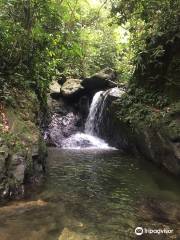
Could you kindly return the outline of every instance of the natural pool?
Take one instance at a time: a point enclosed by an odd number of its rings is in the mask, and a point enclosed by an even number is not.
[[[0,240],[107,240],[152,239],[177,239],[180,234],[180,191],[179,182],[175,179],[159,170],[152,164],[144,160],[132,157],[115,150],[65,150],[54,148],[49,148],[48,169],[46,180],[42,187],[36,192],[31,193],[24,201],[17,202],[13,202],[6,206],[0,208]],[[135,236],[134,230],[138,226],[155,229],[173,229],[173,234],[145,234],[140,237]]]

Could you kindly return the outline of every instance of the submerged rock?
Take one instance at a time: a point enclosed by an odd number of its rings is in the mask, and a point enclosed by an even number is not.
[[[30,210],[36,208],[44,207],[47,206],[48,203],[44,201],[39,199],[40,200],[35,201],[21,202],[14,202],[14,203],[0,208],[0,213],[2,217],[2,215],[7,216],[19,214],[23,214],[22,213]]]
[[[64,228],[64,229],[58,240],[96,240],[98,239],[94,236],[92,236],[80,233],[77,233],[68,229],[69,228]]]
[[[69,149],[78,149],[89,148],[106,149],[113,149],[105,142],[101,139],[97,137],[93,136],[83,133],[77,133],[73,135],[72,135],[68,138],[62,141],[61,146],[62,148]]]

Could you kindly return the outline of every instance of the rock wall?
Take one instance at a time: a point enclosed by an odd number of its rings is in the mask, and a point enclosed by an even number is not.
[[[38,183],[42,178],[45,168],[46,147],[39,128],[40,116],[40,107],[36,95],[31,92],[27,92],[25,93],[15,89],[12,92],[12,100],[10,104],[3,106],[3,112],[1,112],[0,119],[1,124],[0,131],[0,201],[5,200],[19,198],[23,197],[28,183]],[[2,116],[6,116],[6,120],[7,124],[6,129],[3,128],[3,124]]]
[[[178,103],[169,107],[169,112],[167,113],[157,120],[150,123],[149,125],[144,119],[130,123],[128,116],[122,116],[120,110],[125,107],[118,101],[128,93],[124,93],[124,96],[117,98],[113,98],[112,96],[108,96],[104,107],[102,120],[99,126],[99,135],[107,141],[112,145],[116,147],[124,150],[131,153],[138,153],[145,157],[145,158],[154,162],[160,167],[164,168],[171,173],[177,176],[180,176],[180,108]]]
[[[52,82],[48,96],[48,109],[47,124],[45,132],[45,137],[47,144],[55,146],[62,147],[62,142],[67,139],[72,135],[78,132],[82,132],[84,129],[84,125],[87,118],[91,100],[92,100],[93,96],[97,91],[102,90],[108,89],[116,85],[113,81],[117,78],[113,69],[107,68],[90,77],[83,79],[79,79],[69,78],[67,79],[63,77],[57,80]]]
[[[46,127],[45,134],[45,138],[48,145],[61,147],[61,144],[63,140],[69,137],[73,134],[79,131],[82,131],[84,123],[84,121],[83,114],[79,112],[78,102],[72,103],[73,102],[70,103],[60,96],[59,97],[54,99],[51,94],[48,97],[48,123]]]

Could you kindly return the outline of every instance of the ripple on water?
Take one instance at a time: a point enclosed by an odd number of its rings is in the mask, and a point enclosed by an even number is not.
[[[117,151],[92,150],[88,149],[82,151],[62,150],[53,148],[49,150],[49,168],[47,180],[40,192],[36,194],[32,194],[31,199],[25,201],[21,203],[14,203],[10,204],[9,209],[2,214],[3,208],[0,209],[0,240],[63,240],[69,238],[73,240],[89,239],[98,240],[126,240],[135,239],[134,231],[135,227],[140,225],[148,227],[155,226],[174,228],[175,232],[171,239],[177,237],[180,226],[180,213],[179,209],[180,191],[178,183],[173,179],[155,168],[152,164],[123,154]],[[46,204],[37,205],[38,201]]]

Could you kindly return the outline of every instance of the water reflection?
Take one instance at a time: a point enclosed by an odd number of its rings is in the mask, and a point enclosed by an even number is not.
[[[76,151],[66,150],[59,150],[53,148],[49,150],[49,169],[47,180],[39,193],[32,194],[28,201],[13,203],[5,209],[0,208],[0,239],[5,240],[62,240],[66,239],[79,240],[83,239],[96,240],[123,240],[136,239],[134,232],[135,227],[139,226],[154,227],[168,227],[173,228],[175,232],[170,236],[146,236],[141,239],[176,239],[180,228],[180,190],[177,181],[156,169],[152,164],[123,154],[116,151],[80,150]]]

